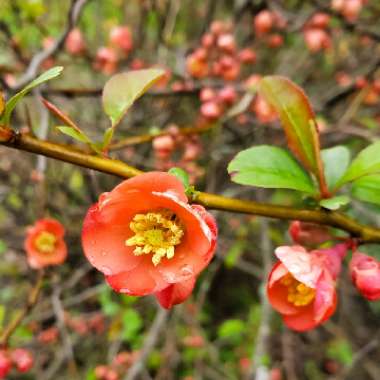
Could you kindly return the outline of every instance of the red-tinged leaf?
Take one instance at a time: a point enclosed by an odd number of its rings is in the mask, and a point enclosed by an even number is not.
[[[326,193],[327,189],[323,172],[323,166],[320,153],[320,148],[319,137],[315,115],[307,98],[302,89],[286,78],[279,76],[267,76],[260,81],[258,91],[276,110],[280,118],[287,137],[288,145],[291,150],[306,168],[316,176],[319,182],[322,193]]]
[[[75,129],[75,130],[79,130],[79,129],[73,120],[69,119],[71,118],[63,112],[56,106],[54,104],[43,98],[41,99],[45,107],[66,125]]]

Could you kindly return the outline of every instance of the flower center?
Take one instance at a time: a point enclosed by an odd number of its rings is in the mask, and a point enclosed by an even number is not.
[[[287,275],[282,278],[281,283],[287,287],[288,293],[287,300],[296,306],[305,306],[311,303],[315,297],[315,289],[309,287],[295,279],[289,272]]]
[[[130,228],[135,234],[134,236],[125,241],[126,246],[135,246],[134,253],[137,256],[153,253],[152,262],[156,267],[164,257],[170,259],[174,257],[175,249],[174,247],[180,243],[183,235],[184,235],[184,230],[182,225],[174,213],[169,210],[161,210],[156,212],[150,212],[143,214],[136,214],[130,224]]]
[[[56,236],[55,235],[51,233],[46,231],[41,231],[38,235],[35,240],[35,245],[38,250],[42,253],[49,254],[53,252],[54,251],[57,240]]]

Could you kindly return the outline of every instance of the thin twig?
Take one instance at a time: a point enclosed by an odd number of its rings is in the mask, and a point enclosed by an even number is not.
[[[156,344],[159,336],[164,326],[169,314],[169,312],[165,309],[160,308],[157,313],[155,318],[150,328],[144,341],[144,344],[139,357],[132,366],[124,378],[124,380],[135,380],[144,368],[145,363]]]
[[[364,225],[339,212],[322,209],[303,209],[257,202],[226,197],[214,194],[201,192],[195,192],[190,198],[190,202],[195,202],[202,205],[207,208],[212,209],[263,216],[284,220],[298,220],[327,225],[338,228],[357,238],[359,243],[380,243],[380,229]],[[80,150],[68,145],[54,143],[47,141],[42,141],[31,136],[19,133],[7,127],[0,126],[0,145],[4,145],[16,149],[44,155],[53,158],[80,166],[92,169],[124,178],[128,178],[144,173],[141,171],[128,165],[121,161],[107,158],[90,155]]]
[[[27,302],[23,309],[18,312],[16,316],[3,331],[0,337],[0,347],[6,347],[10,338],[14,332],[20,325],[24,319],[34,307],[38,300],[39,295],[43,284],[44,273],[41,269],[37,275],[36,283],[31,290],[28,296]]]

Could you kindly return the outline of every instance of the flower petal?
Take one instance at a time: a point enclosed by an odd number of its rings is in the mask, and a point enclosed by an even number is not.
[[[187,202],[187,198],[185,193],[185,189],[181,181],[178,180],[174,175],[164,172],[148,172],[124,181],[112,190],[113,193],[123,193],[134,189],[145,192],[150,192],[154,191],[161,192],[171,192],[177,196],[182,202]]]
[[[142,262],[136,267],[131,270],[108,276],[105,277],[108,283],[115,291],[135,296],[142,296],[163,290],[164,288],[168,287],[168,283],[150,267],[152,267],[150,257],[143,257]]]
[[[54,252],[46,254],[47,253],[42,253],[35,249],[33,244],[25,245],[28,247],[27,252],[27,256],[28,262],[31,267],[35,269],[39,269],[51,265],[58,265],[64,262],[67,256],[67,248],[65,242],[61,239],[57,241],[57,243]]]
[[[312,303],[307,306],[303,308],[298,313],[290,315],[283,315],[283,320],[286,326],[291,329],[299,332],[303,332],[315,328],[319,323],[315,321],[314,316],[313,304]]]
[[[314,304],[314,320],[318,323],[328,318],[325,317],[330,313],[331,308],[335,308],[334,303],[336,303],[336,298],[335,283],[331,276],[330,272],[326,268],[322,273],[317,283],[316,292],[316,296]]]
[[[275,249],[275,254],[279,260],[283,263],[288,270],[293,276],[295,278],[309,287],[315,289],[317,281],[320,276],[322,269],[318,262],[316,262],[315,258],[312,254],[308,253],[304,247],[300,246],[281,246]]]
[[[298,312],[300,308],[291,303],[287,301],[288,294],[288,290],[280,281],[283,277],[289,273],[285,266],[279,260],[274,266],[268,278],[267,293],[269,301],[274,309],[280,313],[288,315],[294,314]]]
[[[182,282],[170,285],[161,291],[154,294],[161,306],[167,309],[169,309],[173,306],[180,303],[184,302],[191,294],[195,286],[196,278],[192,276],[192,278]]]

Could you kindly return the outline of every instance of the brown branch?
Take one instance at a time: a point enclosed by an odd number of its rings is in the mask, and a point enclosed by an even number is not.
[[[170,312],[164,309],[159,308],[152,324],[144,340],[144,343],[141,352],[140,356],[131,367],[124,378],[124,380],[132,380],[136,379],[144,368],[145,363],[149,356],[152,351],[155,347],[160,334],[164,327]]]
[[[6,326],[1,334],[0,339],[0,347],[6,347],[10,338],[14,332],[22,322],[24,319],[33,308],[37,302],[42,287],[43,281],[44,273],[41,269],[38,273],[36,282],[34,286],[31,290],[28,296],[26,304],[23,309],[19,311],[14,319],[10,322],[8,326]]]
[[[338,228],[347,232],[352,236],[357,238],[359,243],[380,243],[380,229],[363,225],[359,223],[342,213],[323,209],[303,209],[269,204],[221,196],[214,194],[201,192],[197,192],[190,197],[190,201],[203,205],[207,208],[212,209],[257,215],[262,216],[285,220],[298,220],[327,225]],[[129,178],[142,173],[142,171],[130,166],[119,160],[111,159],[92,155],[68,145],[59,144],[46,141],[39,140],[29,135],[21,134],[3,126],[0,126],[0,144],[13,148],[38,154],[102,172],[115,175],[122,178]]]

